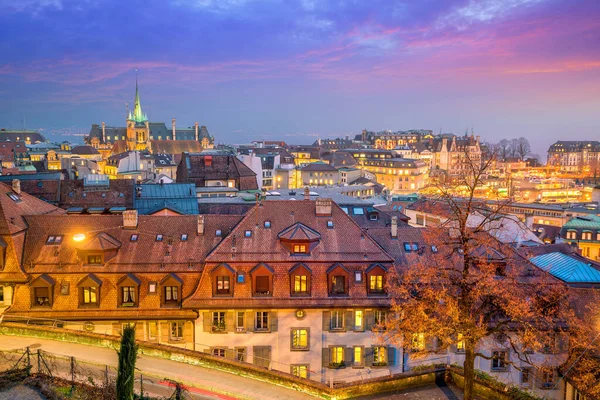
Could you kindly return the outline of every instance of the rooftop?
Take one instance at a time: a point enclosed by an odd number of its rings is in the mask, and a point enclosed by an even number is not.
[[[568,255],[561,252],[554,252],[532,257],[529,261],[556,277],[568,283],[589,283],[600,284],[600,271],[597,267],[593,267],[589,260],[574,254]]]

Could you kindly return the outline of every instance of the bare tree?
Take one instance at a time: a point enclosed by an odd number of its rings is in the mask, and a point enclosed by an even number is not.
[[[510,142],[506,139],[502,139],[497,145],[497,155],[503,159],[501,160],[505,160],[508,156],[509,157]]]
[[[530,153],[531,149],[529,141],[525,138],[521,137],[517,139],[516,148],[516,154],[521,161],[523,161],[526,156]]]
[[[392,301],[392,315],[387,322],[387,333],[392,340],[402,344],[416,357],[431,351],[431,347],[419,346],[418,339],[424,337],[435,338],[437,347],[461,346],[464,351],[465,400],[472,400],[476,358],[488,359],[500,365],[514,363],[514,368],[519,368],[522,361],[540,369],[547,368],[550,361],[557,365],[567,360],[566,350],[568,339],[589,338],[588,325],[578,318],[569,307],[563,307],[568,301],[568,287],[550,275],[532,265],[511,247],[494,239],[494,231],[503,228],[503,209],[508,203],[500,204],[496,210],[489,210],[483,201],[475,197],[476,188],[480,185],[491,160],[482,165],[465,156],[465,175],[458,181],[434,180],[433,184],[438,194],[436,207],[443,208],[447,211],[448,220],[439,229],[423,231],[425,247],[421,255],[409,265],[398,267],[388,286]],[[488,352],[485,345],[490,340],[495,340],[506,352]],[[551,356],[533,357],[531,351],[542,353],[549,345],[558,353]]]

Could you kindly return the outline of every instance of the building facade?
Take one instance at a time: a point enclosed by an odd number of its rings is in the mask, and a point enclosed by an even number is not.
[[[558,141],[551,145],[548,151],[547,165],[557,167],[564,171],[579,173],[583,173],[595,176],[600,172],[600,141]]]

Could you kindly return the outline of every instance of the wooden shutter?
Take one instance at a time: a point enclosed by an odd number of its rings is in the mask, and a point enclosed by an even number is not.
[[[116,336],[121,336],[121,324],[119,323],[112,323],[112,334]]]
[[[203,313],[203,331],[206,332],[211,332],[212,330],[212,312],[206,311],[204,312]]]
[[[387,360],[388,366],[394,366],[396,363],[396,349],[392,346],[388,346],[387,351]]]
[[[228,332],[233,332],[235,331],[234,320],[234,312],[226,312],[225,316],[226,330]]]
[[[374,312],[371,310],[365,312],[365,330],[369,331],[372,330],[374,323]]]
[[[184,341],[192,345],[191,347],[187,346],[185,347],[193,349],[194,348],[193,343],[194,345],[194,326],[193,322],[188,321],[184,323],[183,331]]]
[[[364,350],[365,366],[372,366],[373,364],[373,359],[374,357],[373,352],[373,348],[371,347],[365,347]]]
[[[323,321],[322,319],[323,325],[323,331],[330,331],[331,321],[331,312],[329,311],[323,311]]]
[[[354,311],[346,311],[345,330],[353,330],[354,328]]]
[[[330,349],[328,348],[323,348],[322,351],[322,367],[327,368],[331,367],[330,366]]]
[[[277,312],[272,312],[269,312],[270,324],[270,328],[271,332],[277,332],[278,326],[278,316]]]
[[[250,332],[254,331],[254,312],[252,311],[246,311],[245,313],[245,317],[246,331]]]
[[[169,341],[170,327],[168,322],[161,322],[160,325],[160,342],[162,343],[166,343]]]
[[[344,360],[345,366],[350,367],[352,364],[353,352],[353,348],[351,347],[345,347],[344,350]]]
[[[569,345],[569,337],[568,333],[560,332],[562,333],[557,333],[556,346],[556,351],[559,353],[564,353],[568,351]]]

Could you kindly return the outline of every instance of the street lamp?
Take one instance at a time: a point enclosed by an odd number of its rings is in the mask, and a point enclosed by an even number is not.
[[[73,235],[73,240],[77,242],[79,242],[83,241],[86,237],[84,233],[77,233]]]

